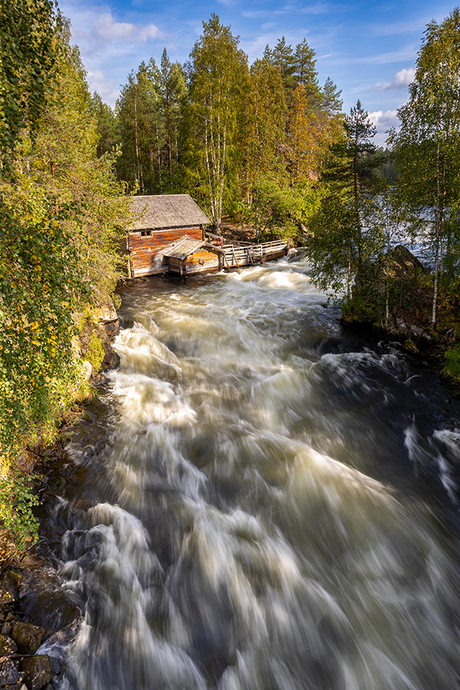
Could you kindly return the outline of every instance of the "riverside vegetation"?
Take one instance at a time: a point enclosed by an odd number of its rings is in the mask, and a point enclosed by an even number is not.
[[[57,423],[74,400],[89,393],[84,366],[80,357],[78,336],[96,306],[109,300],[117,279],[114,239],[126,222],[129,205],[122,186],[113,174],[114,154],[96,157],[98,133],[83,69],[77,49],[70,46],[68,25],[51,1],[21,1],[13,3],[0,2],[1,61],[0,122],[0,215],[2,230],[0,248],[0,517],[4,530],[3,544],[8,544],[7,537],[13,535],[17,546],[22,548],[35,539],[37,523],[31,509],[38,503],[30,482],[31,452],[38,443],[48,443],[53,439]]]
[[[273,48],[267,46],[262,58],[249,65],[236,37],[213,13],[192,49],[187,65],[171,62],[165,49],[159,66],[152,57],[129,75],[113,111],[97,94],[90,95],[77,48],[70,46],[68,23],[49,0],[0,1],[0,177],[0,437],[1,453],[0,520],[20,548],[34,540],[38,526],[32,512],[37,500],[30,482],[30,450],[53,439],[57,425],[73,401],[90,393],[82,359],[91,359],[95,371],[103,355],[96,309],[110,302],[118,276],[116,247],[129,219],[129,195],[188,192],[207,210],[218,233],[223,217],[253,226],[258,240],[288,235],[306,248],[315,284],[343,298],[346,319],[368,322],[411,343],[444,338],[452,347],[446,357],[446,373],[460,377],[458,336],[459,162],[460,93],[458,84],[460,20],[457,8],[442,24],[431,23],[425,33],[408,103],[399,110],[401,129],[391,133],[388,150],[377,149],[372,142],[375,130],[360,102],[345,117],[338,89],[330,79],[320,85],[314,51],[304,40],[292,49],[282,37]],[[395,248],[403,228],[406,240],[421,237],[435,269],[430,272]]]

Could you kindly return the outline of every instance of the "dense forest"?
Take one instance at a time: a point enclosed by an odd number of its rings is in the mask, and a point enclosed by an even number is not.
[[[139,194],[155,194],[185,191],[190,193],[209,213],[217,230],[223,214],[254,224],[262,233],[295,231],[311,214],[317,202],[316,184],[327,159],[330,145],[343,137],[340,93],[329,78],[321,87],[315,65],[315,53],[305,40],[294,48],[281,38],[273,49],[266,47],[263,57],[249,66],[246,55],[238,48],[238,40],[215,14],[203,25],[203,34],[193,47],[188,64],[171,63],[165,48],[159,66],[152,57],[129,75],[113,112],[96,93],[92,97],[92,108],[98,122],[100,137],[98,149],[100,155],[117,147],[119,151],[116,166],[118,178],[127,182],[129,189]]]
[[[400,292],[404,274],[390,282],[391,249],[400,240],[425,244],[427,259],[434,267],[434,278],[417,279],[418,299],[425,303],[427,290],[431,290],[430,302],[421,309],[433,327],[439,322],[438,305],[440,298],[449,324],[455,321],[458,253],[458,172],[459,92],[457,79],[459,60],[459,16],[457,8],[442,24],[430,23],[425,34],[407,104],[399,109],[400,128],[388,134],[388,149],[379,149],[372,143],[376,131],[359,100],[347,115],[342,114],[340,92],[329,78],[321,86],[316,68],[315,50],[304,40],[293,48],[281,37],[273,48],[267,46],[262,57],[249,66],[246,55],[238,48],[238,40],[216,15],[203,24],[203,33],[194,46],[187,64],[171,63],[165,48],[159,66],[152,58],[130,74],[113,111],[94,93],[91,106],[99,124],[98,155],[117,149],[116,173],[133,193],[150,194],[187,191],[204,207],[218,232],[223,216],[256,227],[256,238],[269,239],[289,236],[305,247],[312,264],[312,277],[318,286],[353,301],[354,318],[378,322],[382,328],[390,326],[390,303]],[[383,257],[371,277],[366,267],[378,257]]]
[[[34,444],[52,439],[57,422],[72,401],[88,392],[77,341],[78,333],[92,309],[110,299],[117,281],[117,238],[122,237],[129,219],[129,195],[188,192],[208,212],[218,232],[223,218],[255,227],[257,240],[286,236],[303,245],[312,265],[312,278],[318,286],[344,298],[344,312],[387,328],[399,308],[418,294],[418,316],[433,332],[460,325],[457,311],[459,244],[460,117],[459,68],[460,15],[457,9],[441,24],[432,21],[424,35],[407,104],[399,109],[400,128],[389,134],[388,150],[377,149],[372,141],[376,131],[360,102],[344,116],[339,91],[330,78],[320,84],[314,50],[305,40],[293,47],[282,37],[250,66],[237,38],[213,13],[184,65],[171,62],[165,48],[159,65],[151,57],[128,75],[114,110],[89,91],[78,49],[71,46],[69,24],[50,0],[0,0],[0,213],[3,233],[0,242],[0,521],[25,544],[37,528],[31,510],[35,500],[27,474],[27,454]],[[422,234],[434,270],[421,269],[415,286],[397,267],[397,257],[392,254],[403,229],[406,240]],[[450,354],[454,372],[458,353]]]

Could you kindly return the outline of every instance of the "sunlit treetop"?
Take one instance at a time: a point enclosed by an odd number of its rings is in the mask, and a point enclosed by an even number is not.
[[[3,160],[12,152],[22,129],[26,127],[32,132],[35,128],[44,103],[47,85],[53,77],[53,70],[56,58],[57,38],[61,17],[54,3],[48,0],[0,0],[0,154]]]

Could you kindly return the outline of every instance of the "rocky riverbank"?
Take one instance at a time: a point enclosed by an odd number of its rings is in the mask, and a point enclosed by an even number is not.
[[[381,259],[363,268],[356,278],[351,299],[344,303],[342,324],[383,340],[398,342],[405,351],[417,357],[434,369],[454,388],[459,388],[460,378],[457,374],[456,367],[448,364],[456,358],[460,340],[460,303],[457,295],[440,284],[437,299],[436,326],[432,322],[433,276],[406,247],[399,245],[390,251],[388,258]]]
[[[50,682],[61,671],[59,648],[70,641],[76,630],[81,614],[77,606],[68,599],[63,592],[52,569],[47,568],[39,559],[29,553],[15,566],[4,565],[0,579],[0,688],[19,688],[23,690],[38,690],[51,688]]]
[[[17,688],[21,690],[49,690],[53,687],[52,680],[61,673],[60,649],[69,644],[76,631],[81,615],[79,607],[65,595],[55,570],[47,565],[39,555],[40,549],[35,546],[22,553],[17,551],[9,534],[5,531],[0,536],[3,554],[0,563],[0,688]],[[88,313],[78,315],[79,325],[79,336],[74,345],[84,363],[90,384],[96,385],[104,382],[104,371],[118,367],[119,358],[110,345],[120,329],[117,313],[113,304],[106,304]],[[62,459],[69,436],[69,426],[85,412],[85,402],[76,402],[63,418],[61,430],[53,446],[28,449],[26,461],[29,473],[36,476],[36,489],[38,493],[46,489],[48,473],[55,462]]]

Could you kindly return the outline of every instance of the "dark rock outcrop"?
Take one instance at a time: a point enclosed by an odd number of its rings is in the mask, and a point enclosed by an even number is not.
[[[448,325],[449,318],[448,309],[438,310],[439,318],[435,329],[431,325],[433,289],[433,276],[406,247],[399,245],[389,251],[388,256],[383,256],[374,262],[363,267],[356,277],[351,300],[343,308],[343,322],[348,325],[353,324],[367,325],[380,336],[400,340],[408,351],[417,352],[438,345],[445,335],[450,334],[447,339],[451,345],[458,341],[458,333]]]
[[[45,635],[45,629],[40,626],[36,626],[31,624],[18,621],[16,621],[12,624],[11,631],[11,637],[17,645],[18,652],[24,654],[35,654],[42,642]]]
[[[45,631],[45,638],[79,620],[81,616],[80,610],[66,595],[60,586],[60,582],[54,573],[42,571],[38,573],[33,573],[25,579],[21,586],[19,602],[23,619],[34,623],[42,627]]]
[[[24,673],[20,673],[15,663],[11,659],[7,659],[0,662],[0,688],[19,685],[22,681],[24,677]]]
[[[20,663],[20,669],[24,674],[24,680],[27,686],[28,690],[40,690],[51,681],[55,674],[59,673],[60,667],[58,660],[46,655],[37,655],[32,657],[22,659]]]

